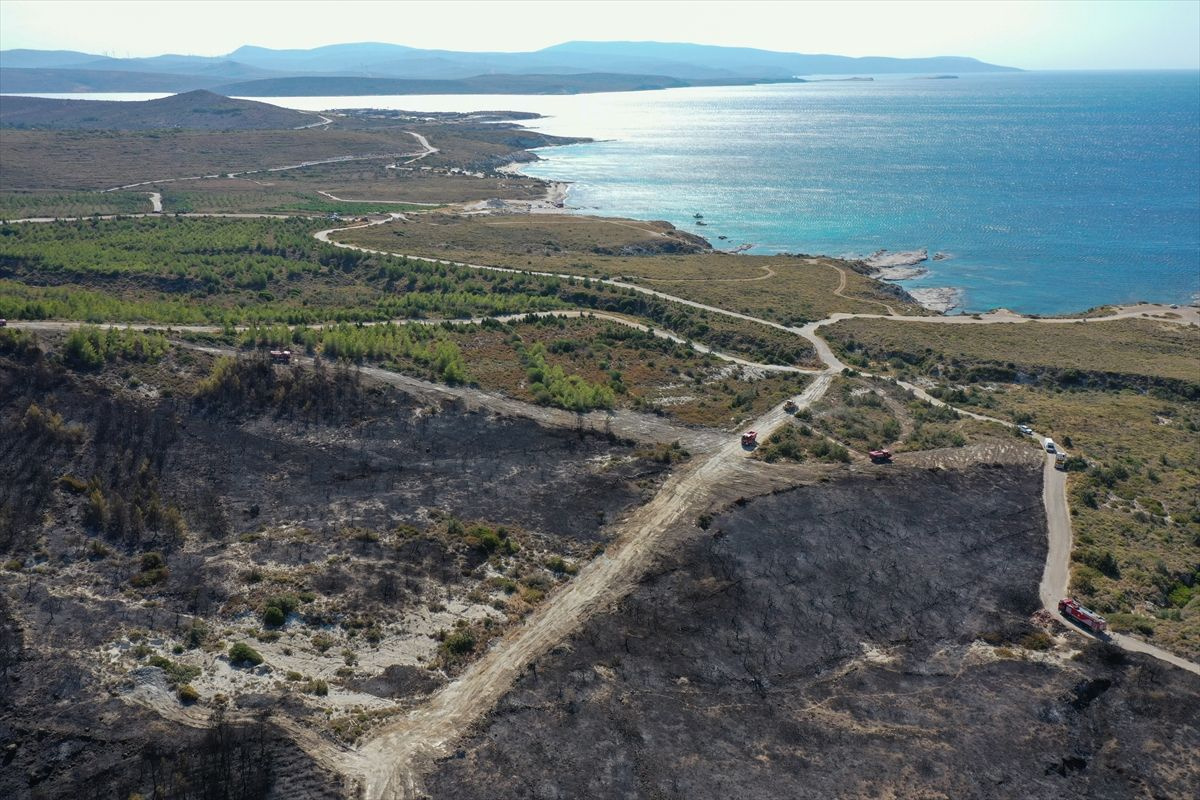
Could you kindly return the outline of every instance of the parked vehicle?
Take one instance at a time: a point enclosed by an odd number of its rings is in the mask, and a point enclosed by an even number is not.
[[[784,404],[783,407],[786,413],[793,414],[798,410],[798,406],[792,399],[788,399]]]
[[[1057,453],[1057,447],[1054,441],[1051,438],[1047,437],[1043,440],[1043,445],[1046,452],[1052,454]]]
[[[1020,433],[1027,436],[1032,436],[1033,432],[1032,428],[1027,425],[1021,424],[1016,426]]]
[[[292,356],[291,350],[284,349],[282,350],[270,350],[270,356],[273,363],[284,364],[289,364]]]
[[[873,463],[887,463],[891,461],[892,457],[891,451],[887,449],[878,449],[876,450],[870,450],[868,454]]]
[[[6,327],[7,325],[7,320],[2,318],[0,318],[0,327]]]
[[[751,430],[742,434],[741,439],[741,444],[745,447],[751,447],[757,445],[757,431]]]
[[[1058,608],[1061,614],[1095,633],[1100,634],[1105,632],[1107,628],[1107,621],[1100,615],[1086,608],[1073,598],[1064,598],[1058,602]]]

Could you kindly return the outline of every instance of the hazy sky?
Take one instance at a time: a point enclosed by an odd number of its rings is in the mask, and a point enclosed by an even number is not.
[[[439,49],[527,51],[572,39],[681,41],[756,47],[794,52],[900,56],[966,55],[1001,64],[1037,69],[1200,68],[1200,0],[1001,2],[706,2],[699,0],[672,2],[572,2],[565,0],[538,2],[436,2],[280,0],[276,1],[108,0],[1,0],[0,5],[0,48],[72,49],[123,57],[172,53],[222,55],[246,43],[277,48],[304,48],[342,42],[377,41]]]

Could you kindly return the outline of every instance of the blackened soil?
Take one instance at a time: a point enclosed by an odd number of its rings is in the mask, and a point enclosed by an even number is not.
[[[769,496],[732,508],[673,555],[617,609],[599,617],[528,672],[478,732],[428,778],[426,788],[434,798],[705,798],[956,797],[961,798],[1188,797],[1200,775],[1200,683],[1186,673],[1094,646],[1067,662],[972,655],[972,640],[1018,642],[1028,631],[1045,550],[1039,473],[1023,467],[979,468],[952,472],[892,472],[883,477],[857,477]],[[877,649],[876,660],[864,658],[865,646]]]
[[[356,526],[388,528],[400,523],[424,524],[432,507],[463,519],[515,525],[547,538],[554,549],[579,549],[598,541],[603,524],[643,497],[638,481],[660,477],[664,465],[630,458],[633,447],[596,434],[542,428],[531,421],[463,411],[452,404],[426,408],[394,389],[361,384],[356,372],[332,369],[277,370],[262,362],[242,362],[231,381],[197,398],[135,399],[95,380],[41,364],[30,366],[0,360],[0,552],[23,553],[32,543],[24,536],[49,514],[69,518],[71,498],[58,481],[64,474],[91,481],[127,500],[149,494],[182,510],[190,530],[218,538],[281,523],[319,530]],[[25,420],[31,403],[60,415],[76,437],[55,433]],[[130,546],[168,548],[173,545],[126,524]]]
[[[245,595],[255,584],[241,574],[262,561],[277,569],[311,567],[306,584],[331,611],[317,625],[358,617],[384,622],[425,603],[427,584],[448,587],[465,581],[488,557],[478,542],[448,534],[447,517],[458,517],[467,533],[473,521],[519,528],[522,547],[577,557],[589,555],[605,523],[653,491],[666,466],[632,456],[634,446],[599,435],[541,428],[532,422],[465,412],[455,405],[427,406],[394,389],[361,384],[354,372],[329,368],[283,369],[258,361],[243,362],[205,389],[192,365],[171,355],[157,370],[172,377],[173,394],[144,392],[112,366],[94,374],[69,371],[33,351],[23,358],[0,358],[0,607],[0,797],[7,798],[279,798],[306,800],[341,795],[340,780],[324,771],[268,722],[246,723],[254,698],[233,697],[237,722],[202,731],[117,699],[97,676],[96,648],[135,628],[156,636],[179,636],[200,616],[216,631],[224,630],[229,613],[260,608]],[[431,690],[437,677],[399,666],[363,680],[364,689],[394,698]],[[170,571],[137,590],[142,553],[160,552]],[[274,531],[300,528],[314,534],[278,545]],[[93,498],[103,498],[105,514],[97,521]],[[243,547],[237,559],[223,555],[231,546]]]

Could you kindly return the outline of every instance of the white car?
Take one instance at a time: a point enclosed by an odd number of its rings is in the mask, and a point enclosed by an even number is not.
[[[1018,431],[1023,434],[1028,436],[1033,434],[1033,430],[1028,426],[1023,424],[1017,426]]]

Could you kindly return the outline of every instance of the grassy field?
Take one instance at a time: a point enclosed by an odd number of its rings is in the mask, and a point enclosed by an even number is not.
[[[553,143],[553,136],[461,119],[447,114],[439,122],[413,121],[401,124],[339,116],[331,126],[304,130],[218,131],[86,131],[6,130],[0,142],[0,219],[30,216],[79,216],[149,210],[149,205],[132,209],[114,199],[83,192],[149,181],[206,176],[214,177],[149,186],[164,191],[165,210],[215,212],[309,210],[295,198],[316,199],[319,190],[356,202],[381,200],[439,204],[496,198],[527,199],[543,196],[546,184],[523,176],[490,174],[492,167],[528,156],[522,148]],[[420,145],[408,131],[418,132],[434,142],[440,152],[405,166],[391,156],[419,153]],[[359,159],[312,165],[300,169],[255,173],[232,181],[227,174],[345,157]],[[29,192],[51,193],[56,196],[37,197]]]
[[[924,313],[919,307],[907,305],[881,290],[880,284],[845,268],[840,273],[832,260],[784,256],[762,257],[697,251],[696,238],[663,224],[631,220],[552,215],[468,217],[429,213],[408,221],[338,234],[340,240],[383,250],[517,268],[621,279],[681,297],[789,324],[800,324],[838,312],[881,313],[885,304],[902,313]],[[843,298],[834,293],[844,278]]]
[[[161,185],[165,212],[281,212],[357,214],[413,210],[428,211],[431,204],[452,203],[492,198],[525,199],[542,197],[546,185],[536,180],[495,176],[485,177],[443,170],[388,169],[386,160],[349,162],[318,165],[301,169],[235,179],[221,178]],[[319,192],[325,192],[348,202],[333,201]]]
[[[823,327],[820,332],[853,364],[864,367],[888,366],[923,373],[934,371],[957,373],[976,367],[986,367],[1003,379],[1003,372],[1042,371],[1048,368],[1061,372],[1069,371],[1147,376],[1194,382],[1200,381],[1200,329],[1158,321],[1131,319],[1099,322],[1049,325],[1036,323],[973,325],[923,324],[854,319]]]

